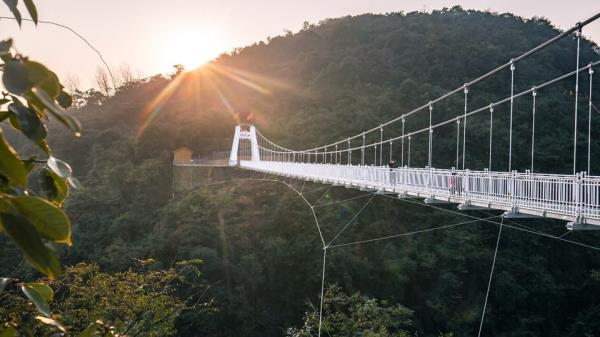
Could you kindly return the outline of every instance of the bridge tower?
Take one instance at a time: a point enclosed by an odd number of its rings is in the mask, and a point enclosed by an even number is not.
[[[251,161],[260,161],[259,149],[257,139],[255,126],[247,124],[238,124],[235,128],[235,132],[231,150],[229,162],[229,166],[235,166],[239,165],[239,160],[238,155],[239,149],[239,145],[242,140],[247,140],[250,142],[251,156]]]

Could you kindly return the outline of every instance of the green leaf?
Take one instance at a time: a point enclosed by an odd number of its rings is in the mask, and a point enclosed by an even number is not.
[[[10,144],[7,143],[0,128],[0,173],[11,181],[20,186],[25,186],[27,183],[27,170],[24,164],[20,159],[15,151]]]
[[[54,173],[63,178],[66,178],[71,176],[72,174],[72,170],[70,166],[65,162],[52,156],[51,155],[47,161],[47,165]]]
[[[40,236],[45,239],[50,240],[56,243],[71,244],[71,224],[65,213],[51,203],[41,198],[33,196],[21,196],[10,199],[12,203],[36,228]]]
[[[59,322],[54,319],[48,317],[40,316],[36,316],[35,318],[39,321],[47,325],[51,325],[59,329],[60,331],[65,332],[66,332],[66,330]]]
[[[3,0],[6,5],[7,5],[20,26],[21,26],[22,20],[21,14],[20,13],[17,7],[18,3],[18,0]]]
[[[68,194],[68,186],[67,179],[58,176],[48,169],[44,167],[41,171],[39,175],[39,182],[42,189],[47,198],[48,199],[56,204],[61,205],[64,200]]]
[[[0,55],[8,54],[10,51],[11,46],[12,48],[12,43],[13,43],[12,39],[6,39],[8,40],[4,40],[0,41]]]
[[[36,7],[33,1],[34,0],[24,0],[24,2],[28,11],[30,15],[30,16],[36,25],[38,24],[38,15]]]
[[[17,330],[12,326],[7,326],[9,327],[0,328],[0,337],[14,337],[18,336]]]
[[[51,71],[42,64],[37,62],[31,61],[26,61],[24,65],[31,87],[35,87],[42,90],[49,96],[53,99],[57,98],[61,91],[61,88],[58,77]]]
[[[58,98],[57,97],[57,101],[61,107],[65,108],[65,109],[71,106],[73,101],[72,98],[72,96],[67,93],[63,91],[62,90]]]
[[[79,189],[83,188],[83,186],[81,182],[76,178],[72,176],[67,178],[67,181],[70,187],[74,189]]]
[[[53,300],[54,292],[51,287],[50,287],[46,284],[38,282],[32,282],[24,284],[25,287],[33,289],[39,294],[42,296],[45,301],[50,302]]]
[[[50,97],[46,93],[45,91],[41,90],[36,87],[30,89],[34,95],[41,101],[49,112],[63,124],[74,132],[76,137],[79,137],[81,134],[81,125],[78,120],[77,120],[71,116],[59,105]]]
[[[38,147],[44,151],[45,153],[50,154],[51,152],[50,148],[46,140],[47,139],[44,139],[37,143]]]
[[[0,122],[4,120],[10,116],[10,112],[8,111],[0,111]]]
[[[50,316],[50,310],[48,302],[52,300],[53,294],[52,289],[46,285],[41,283],[27,283],[21,286],[22,292],[32,301],[38,311],[39,312],[46,316]]]
[[[96,336],[96,333],[101,326],[101,324],[97,322],[96,322],[88,325],[85,330],[78,335],[78,337],[92,337]]]
[[[31,88],[31,85],[29,81],[27,72],[22,62],[18,61],[10,61],[5,64],[4,72],[2,77],[3,83],[6,89],[10,92],[17,95],[23,95],[23,93]]]
[[[2,226],[7,235],[11,237],[23,252],[28,262],[36,269],[51,278],[55,278],[60,274],[61,270],[60,264],[55,254],[44,245],[34,225],[26,218],[20,215],[9,213],[1,213],[0,218],[2,222]]]
[[[17,120],[18,128],[20,130],[30,139],[37,143],[46,138],[47,134],[47,130],[45,125],[41,121],[35,111],[23,105],[17,100],[15,98],[14,103],[10,104],[8,108],[15,116]]]

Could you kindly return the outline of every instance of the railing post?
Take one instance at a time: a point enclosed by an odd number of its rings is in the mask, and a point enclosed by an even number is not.
[[[469,194],[470,186],[469,182],[470,184],[470,170],[468,169],[467,168],[464,172],[464,183],[463,181],[464,189],[464,200],[466,201],[470,199]]]
[[[435,195],[433,185],[433,171],[432,167],[428,166],[428,184],[427,184],[429,195],[431,196]]]
[[[348,160],[347,165],[351,165],[352,160],[351,157],[351,146],[350,139],[347,140],[348,148],[348,154],[347,156]]]
[[[338,157],[338,146],[336,143],[335,148],[335,164],[339,164]]]
[[[529,174],[531,174],[531,170],[525,170],[526,176],[525,184],[524,185],[524,189],[522,197],[524,197],[526,201],[527,200],[534,201],[533,196],[531,191],[533,190],[533,177]]]
[[[485,168],[484,170],[487,176],[487,182],[488,180],[487,188],[485,192],[486,198],[488,200],[490,199],[490,195],[492,190],[492,181],[490,171],[489,169]]]
[[[582,173],[577,173],[574,177],[573,195],[575,210],[575,215],[574,213],[575,219],[575,223],[579,223],[581,220],[581,213],[582,209],[581,204],[581,193],[582,177]]]
[[[510,173],[510,180],[509,178],[510,189],[509,191],[511,208],[514,208],[514,200],[515,182],[515,177],[516,171],[514,170],[513,169]]]
[[[362,138],[361,156],[361,165],[365,166],[364,154],[365,156],[365,134],[363,131]]]

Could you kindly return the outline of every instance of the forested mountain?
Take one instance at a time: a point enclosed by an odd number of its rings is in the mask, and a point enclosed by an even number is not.
[[[200,155],[230,147],[235,112],[253,112],[259,131],[284,146],[307,147],[345,137],[407,112],[559,34],[549,21],[455,8],[425,13],[369,14],[325,20],[315,25],[306,23],[304,29],[236,50],[195,71],[123,83],[110,98],[93,91],[79,92],[80,105],[72,112],[83,124],[83,138],[75,141],[55,130],[50,141],[58,157],[68,161],[85,188],[73,192],[65,207],[74,224],[74,245],[62,253],[62,263],[97,262],[103,272],[122,272],[131,267],[135,259],[156,259],[155,269],[166,269],[181,260],[203,259],[202,272],[217,311],[185,312],[174,321],[178,336],[308,336],[302,326],[305,315],[310,323],[320,290],[322,250],[310,210],[283,184],[252,181],[212,185],[187,191],[173,191],[172,151],[184,145]],[[363,309],[362,297],[379,299],[373,305],[388,330],[372,336],[437,336],[447,332],[459,336],[473,336],[478,328],[498,226],[482,222],[417,236],[332,250],[327,263],[328,293],[344,303],[328,302],[326,314],[342,312],[350,316]],[[502,238],[485,326],[486,336],[600,336],[600,259],[597,251],[517,231],[506,230]],[[570,167],[572,129],[573,83],[562,82],[556,87],[540,94],[536,165],[545,171],[562,172]],[[377,196],[346,233],[344,243],[462,221],[463,217],[402,201]],[[567,38],[517,65],[516,91],[575,70],[575,40]],[[515,169],[525,170],[529,165],[530,97],[515,102]],[[466,166],[479,169],[487,166],[487,115],[470,119]],[[329,238],[369,199],[362,198],[342,204],[320,207],[317,214]],[[509,93],[510,74],[507,70],[471,89],[470,106],[481,107]],[[494,168],[506,168],[508,107],[498,107],[495,121],[499,131],[494,147]],[[454,159],[455,128],[436,132],[435,167],[451,167]],[[207,169],[194,175],[209,182],[252,176],[234,169]],[[564,221],[525,219],[517,223],[556,235],[564,234]],[[461,98],[435,108],[437,122],[463,112]],[[585,39],[581,51],[582,65],[599,58],[596,44]],[[334,188],[322,198],[328,202],[359,196],[360,192]],[[600,235],[588,232],[568,234],[570,239],[598,246]],[[2,256],[0,266],[30,278],[36,275],[24,268],[13,271],[15,256]],[[414,141],[414,166],[424,166],[426,142]],[[340,324],[356,319],[338,316],[328,327],[341,335],[351,335]],[[315,202],[324,190],[318,185],[306,184],[307,198]],[[429,117],[422,113],[408,127],[416,130]],[[593,160],[593,171],[600,174],[600,160]],[[593,142],[592,153],[600,152],[600,142]],[[596,128],[592,139],[600,139]]]

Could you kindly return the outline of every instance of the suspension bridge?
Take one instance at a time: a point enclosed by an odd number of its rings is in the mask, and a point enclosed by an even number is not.
[[[600,63],[600,59],[582,66],[580,62],[580,47],[583,27],[599,18],[599,13],[547,41],[473,80],[415,109],[363,132],[332,143],[304,150],[294,150],[279,145],[265,137],[254,125],[237,124],[229,159],[229,165],[251,170],[349,188],[395,194],[402,198],[423,198],[426,203],[456,203],[459,210],[494,209],[504,210],[506,218],[543,217],[566,220],[568,229],[598,229],[600,225],[600,177],[590,173],[592,135],[593,89],[594,70]],[[554,174],[534,171],[535,144],[536,96],[553,85],[572,79],[574,94],[573,117],[572,174]],[[531,83],[531,88],[515,93],[515,72],[522,61],[565,38],[576,38],[576,57],[572,71],[540,83]],[[513,123],[516,99],[531,98],[531,168],[523,172],[513,170]],[[488,169],[476,170],[465,167],[466,138],[469,132],[468,118],[489,113],[489,158]],[[502,71],[510,72],[509,95],[488,105],[469,110],[469,91],[479,83]],[[505,170],[492,170],[494,134],[494,108],[509,106],[509,125],[508,164]],[[434,130],[452,125],[456,125],[456,161],[452,168],[433,168]],[[432,123],[435,106],[458,95],[464,100],[461,114],[437,123]],[[427,165],[423,167],[411,167],[411,143],[421,133],[427,137]],[[419,113],[428,113],[429,124],[419,129],[409,131],[405,127],[408,121]],[[578,153],[578,138],[584,128],[587,134],[587,153]],[[587,82],[586,109],[582,109],[580,90],[581,82]],[[587,168],[581,171],[577,165],[577,155],[587,156]],[[587,114],[587,124],[583,128],[577,124],[581,113]],[[177,165],[193,166],[197,164],[192,162]],[[398,135],[387,131],[392,129],[400,131]]]
[[[597,59],[581,65],[580,54],[583,28],[600,18],[599,13],[480,76],[433,100],[367,130],[331,143],[306,149],[292,149],[279,145],[265,136],[252,124],[238,124],[235,128],[233,141],[228,160],[216,162],[215,166],[229,166],[276,176],[366,191],[370,194],[403,199],[420,199],[428,205],[445,211],[434,204],[457,204],[457,210],[452,212],[493,209],[503,211],[501,223],[466,215],[475,220],[347,244],[333,244],[368,204],[369,200],[332,240],[325,242],[314,209],[315,205],[308,202],[296,188],[282,181],[302,197],[313,212],[323,246],[323,266],[319,320],[319,337],[321,333],[326,258],[328,249],[444,229],[475,221],[489,222],[500,225],[478,335],[481,335],[501,234],[503,226],[569,242],[594,249],[600,249],[532,230],[526,230],[503,223],[504,219],[525,218],[548,218],[564,220],[568,230],[600,230],[600,176],[592,174],[592,116],[593,112],[594,72],[600,65],[600,53],[596,52]],[[572,163],[569,173],[538,172],[534,166],[536,151],[536,115],[538,93],[557,93],[549,88],[569,81],[574,92],[571,109],[565,112],[573,115],[571,152],[565,154]],[[517,91],[515,87],[515,74],[524,61],[564,39],[575,39],[575,56],[573,70],[552,78],[530,84],[528,89]],[[515,135],[513,123],[516,115],[515,100],[529,98],[530,105],[531,130],[527,136],[532,148],[528,149],[530,164],[528,170],[520,171],[514,169],[515,153]],[[466,164],[467,136],[475,133],[468,128],[469,119],[477,115],[489,116],[487,166],[483,169],[470,169]],[[502,72],[509,72],[510,78],[507,88],[511,94],[482,106],[469,107],[469,93],[476,89],[478,84]],[[434,131],[446,127],[456,127],[456,148],[453,166],[444,168],[434,167]],[[505,107],[509,114],[507,154],[507,165],[503,169],[493,166],[495,137],[499,130],[494,125],[494,110]],[[435,107],[445,102],[455,100],[457,96],[461,99],[460,113],[453,117],[434,123]],[[420,135],[426,139],[427,164],[416,168],[410,160],[415,156],[415,137]],[[419,114],[428,114],[428,126],[408,128],[408,122]],[[211,166],[210,162],[199,160],[173,162],[177,166]],[[586,125],[577,124],[587,114]],[[257,181],[276,181],[264,178]],[[585,149],[580,145],[584,138]],[[583,86],[586,92],[581,98]]]

